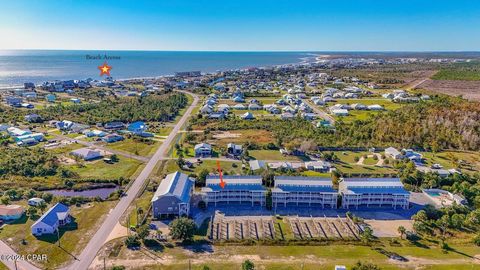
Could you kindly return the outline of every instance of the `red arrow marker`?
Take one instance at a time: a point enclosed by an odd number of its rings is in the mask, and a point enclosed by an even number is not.
[[[220,180],[220,187],[223,189],[224,188],[226,183],[223,180],[223,176],[222,171],[220,165],[220,163],[217,159],[217,166],[219,174]]]

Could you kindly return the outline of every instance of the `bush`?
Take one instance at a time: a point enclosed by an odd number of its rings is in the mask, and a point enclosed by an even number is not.
[[[196,231],[196,225],[193,220],[190,219],[185,217],[181,217],[176,219],[169,224],[170,231],[170,235],[173,239],[185,241],[192,240],[194,235]]]

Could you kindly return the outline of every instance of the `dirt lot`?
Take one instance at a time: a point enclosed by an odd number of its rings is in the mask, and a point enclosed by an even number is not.
[[[407,231],[412,231],[413,229],[413,221],[411,220],[365,220],[365,224],[366,223],[371,226],[375,236],[380,237],[398,237],[399,235],[398,231],[398,227],[401,226],[405,227]]]
[[[455,96],[463,95],[462,96],[467,99],[470,100],[480,101],[480,81],[466,81],[434,80],[428,79],[417,87],[417,88],[439,93]]]

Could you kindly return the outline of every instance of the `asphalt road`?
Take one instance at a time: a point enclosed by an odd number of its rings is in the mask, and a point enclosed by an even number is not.
[[[1,262],[10,269],[21,270],[38,270],[38,268],[37,268],[31,264],[26,260],[18,260],[16,261],[8,259],[2,257],[2,258]],[[0,254],[3,256],[11,255],[13,256],[17,255],[17,253],[7,245],[7,244],[0,240]]]
[[[305,101],[313,110],[316,113],[321,117],[326,120],[327,120],[332,124],[336,123],[335,122],[335,119],[330,115],[326,113],[326,112],[321,109],[320,109],[314,104],[310,101],[309,100],[305,100]]]
[[[124,196],[110,213],[109,213],[104,222],[94,235],[78,257],[78,260],[68,267],[66,269],[79,270],[86,270],[90,265],[103,245],[108,236],[141,189],[148,177],[159,161],[165,158],[169,147],[171,145],[179,131],[186,122],[192,111],[197,104],[199,100],[197,96],[193,95],[194,98],[193,102],[181,118],[169,135],[148,162],[140,174],[135,180],[127,192],[125,198]],[[181,92],[192,95],[191,93],[181,91]]]

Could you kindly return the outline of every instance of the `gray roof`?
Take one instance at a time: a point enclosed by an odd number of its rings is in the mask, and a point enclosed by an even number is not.
[[[152,199],[152,202],[157,200],[163,196],[173,196],[177,198],[183,202],[188,203],[190,200],[190,191],[194,184],[194,180],[188,177],[188,175],[178,172],[178,171],[167,175],[162,181],[156,191]]]

